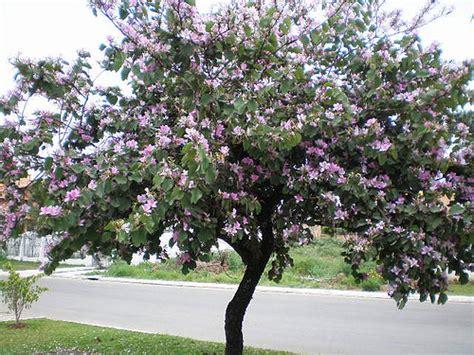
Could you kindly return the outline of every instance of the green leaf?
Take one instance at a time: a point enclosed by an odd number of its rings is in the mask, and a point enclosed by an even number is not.
[[[239,98],[235,100],[234,105],[235,109],[239,114],[244,112],[246,106],[246,102],[244,98],[240,97]]]
[[[306,47],[310,42],[309,38],[307,38],[309,37],[305,35],[301,35],[299,38],[301,43]]]
[[[381,166],[385,165],[386,161],[387,161],[387,157],[385,153],[380,153],[382,154],[378,154],[378,161]]]
[[[33,139],[24,145],[24,149],[29,152],[30,152],[36,149],[37,148],[38,140],[39,139]]]
[[[365,31],[366,27],[365,23],[360,19],[356,19],[354,22],[355,26],[357,27],[359,31]]]
[[[247,104],[247,107],[250,112],[255,112],[257,110],[258,106],[257,102],[255,100],[251,99]]]
[[[146,243],[146,233],[143,229],[139,229],[131,232],[131,238],[134,245],[137,246],[142,245]]]
[[[250,37],[252,34],[252,29],[248,24],[244,24],[244,31],[247,37]]]
[[[428,220],[428,226],[430,227],[427,229],[431,231],[437,228],[441,223],[442,221],[441,217],[437,216],[431,216]]]
[[[114,231],[116,228],[116,221],[110,221],[104,228],[104,230],[109,231]]]
[[[215,168],[211,166],[206,170],[205,177],[206,182],[209,184],[213,183],[215,181],[217,174]]]
[[[153,184],[155,188],[160,188],[161,185],[164,180],[164,179],[161,175],[157,174],[153,177]]]
[[[128,15],[127,7],[125,6],[120,6],[119,11],[119,15],[121,20],[124,20]]]
[[[163,190],[166,192],[170,190],[173,186],[174,185],[172,180],[167,178],[163,181],[162,186]]]
[[[124,53],[120,51],[117,51],[115,54],[113,65],[113,69],[114,71],[118,71],[122,66],[124,62],[126,57]]]
[[[194,204],[201,199],[202,195],[203,195],[200,189],[196,188],[192,190],[191,197],[191,203]]]
[[[184,192],[177,186],[175,186],[172,191],[170,196],[170,200],[172,201],[177,200],[179,201],[180,200],[184,197]]]
[[[85,167],[79,164],[76,164],[71,167],[74,172],[74,173],[78,174],[82,173],[85,169]]]
[[[206,32],[211,32],[213,27],[215,23],[213,21],[210,21],[206,22],[205,26]]]
[[[430,211],[434,213],[438,213],[444,210],[444,205],[440,204],[436,205],[433,205],[430,209]]]
[[[313,44],[317,44],[319,42],[320,36],[318,32],[319,31],[314,30],[312,32],[311,30],[310,36],[313,43]]]
[[[56,167],[55,171],[54,171],[56,179],[58,179],[58,180],[62,178],[63,177],[63,173],[64,171],[62,167]]]
[[[301,80],[304,79],[305,74],[304,71],[303,67],[299,67],[295,72],[295,77],[297,80]]]
[[[114,178],[115,180],[118,184],[123,185],[127,183],[127,177],[122,175],[118,175]]]
[[[121,72],[121,79],[125,81],[128,77],[131,70],[129,67],[124,67]]]
[[[95,191],[97,196],[100,198],[102,198],[104,197],[105,189],[105,181],[104,183],[103,181],[98,183]]]
[[[440,161],[440,165],[439,168],[442,173],[446,173],[447,170],[449,166],[449,161],[446,159],[444,159]]]
[[[292,83],[292,81],[290,80],[284,80],[281,84],[280,88],[282,93],[286,93],[290,91]]]
[[[51,170],[53,162],[53,158],[51,157],[47,157],[45,160],[44,166],[44,170],[49,173]]]
[[[392,158],[396,161],[398,161],[398,152],[396,148],[394,147],[392,147],[389,151],[390,154]]]
[[[207,94],[203,94],[201,97],[201,105],[204,106],[208,105],[212,100],[213,99],[211,95]]]
[[[300,133],[296,132],[291,136],[289,138],[287,142],[288,142],[288,148],[292,148],[298,145],[302,140],[302,136]]]
[[[206,228],[199,231],[198,238],[202,241],[209,241],[214,239],[215,235],[215,229],[211,228]]]
[[[181,54],[186,57],[190,57],[193,53],[193,46],[190,44],[185,44],[181,46]]]
[[[461,272],[459,276],[459,283],[462,285],[467,284],[469,281],[469,274],[465,272]]]
[[[445,304],[447,302],[448,298],[448,296],[444,293],[440,293],[438,300],[438,304]]]
[[[454,216],[454,215],[458,215],[462,214],[465,210],[465,209],[462,205],[458,204],[454,204],[456,205],[451,206],[449,210],[449,215]]]
[[[143,176],[139,174],[134,174],[128,178],[130,179],[128,180],[134,181],[138,183],[142,182],[143,180]]]

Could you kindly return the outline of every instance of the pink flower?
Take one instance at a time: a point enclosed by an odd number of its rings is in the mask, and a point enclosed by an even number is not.
[[[180,265],[190,262],[192,260],[190,254],[186,252],[185,252],[178,257],[177,264]]]
[[[76,188],[70,191],[66,192],[66,196],[65,197],[64,202],[69,202],[74,201],[78,199],[81,193],[79,188]]]
[[[88,188],[91,190],[95,190],[97,186],[97,184],[95,180],[91,180],[88,185]]]
[[[221,151],[219,152],[225,156],[227,156],[229,154],[229,150],[230,150],[228,146],[225,146],[221,147],[219,151]]]
[[[333,105],[334,112],[335,111],[343,111],[344,109],[343,105],[341,103],[337,103]]]
[[[239,126],[238,126],[234,128],[232,132],[237,136],[240,136],[244,134],[244,130]]]
[[[468,135],[469,131],[469,127],[463,123],[458,123],[456,127],[458,130],[461,136],[462,137],[466,137]]]
[[[301,195],[297,194],[296,196],[295,194],[295,199],[297,203],[300,203],[304,201],[304,199]]]
[[[158,144],[161,148],[165,148],[168,147],[171,142],[171,139],[165,136],[159,136]]]
[[[143,150],[141,154],[145,157],[151,156],[154,150],[155,150],[155,146],[150,144],[146,146]]]
[[[252,183],[254,183],[259,180],[259,176],[255,174],[252,174],[250,178]]]
[[[148,199],[142,206],[142,208],[146,214],[151,214],[152,210],[157,207],[157,204],[156,200],[152,199]]]
[[[126,142],[126,146],[131,149],[136,149],[138,148],[138,144],[137,141],[133,140],[130,140]]]
[[[170,127],[166,125],[161,125],[163,126],[160,126],[159,130],[161,135],[168,135],[171,131]]]
[[[223,135],[224,130],[224,126],[223,125],[219,123],[219,125],[218,123],[215,129],[214,134],[216,138],[221,138]]]
[[[54,217],[58,216],[62,214],[62,208],[59,206],[45,206],[40,208],[40,215],[50,216]]]
[[[377,150],[381,152],[386,152],[392,145],[392,144],[388,138],[384,138],[383,141],[381,141],[377,140],[373,142],[372,147]]]
[[[237,221],[233,224],[228,224],[224,227],[224,231],[229,235],[231,236],[235,236],[238,232],[238,231],[242,229],[241,224]]]
[[[250,157],[246,157],[242,159],[242,163],[249,166],[253,166],[254,164],[253,158],[252,160]]]
[[[348,217],[348,213],[347,212],[342,210],[343,209],[337,209],[334,214],[334,219],[338,220],[344,220]]]

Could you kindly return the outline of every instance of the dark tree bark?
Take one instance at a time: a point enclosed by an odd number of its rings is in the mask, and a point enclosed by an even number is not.
[[[271,223],[269,220],[262,226],[262,239],[259,249],[252,252],[251,257],[247,254],[241,255],[247,266],[244,275],[234,296],[227,307],[225,317],[225,326],[226,344],[225,355],[241,355],[243,352],[243,337],[242,326],[247,307],[252,299],[255,289],[263,273],[273,251],[273,233]]]
[[[225,324],[226,346],[225,355],[239,355],[243,353],[243,339],[242,326],[246,310],[253,296],[256,287],[262,275],[271,253],[263,258],[256,263],[248,264],[242,280],[234,296],[227,307],[225,317]]]

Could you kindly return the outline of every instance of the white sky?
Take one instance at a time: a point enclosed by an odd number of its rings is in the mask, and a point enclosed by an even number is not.
[[[99,58],[98,45],[105,41],[106,35],[116,33],[114,27],[103,17],[94,17],[87,5],[87,0],[0,0],[0,95],[13,87],[13,71],[8,60],[20,53],[28,57],[61,56],[67,59],[74,58],[77,49],[85,49],[95,54],[95,58]],[[474,23],[471,19],[473,12],[473,0],[440,0],[441,4],[455,6],[454,13],[427,26],[419,32],[426,45],[434,41],[441,43],[445,58],[460,61],[474,58]],[[404,9],[407,13],[411,13],[425,2],[420,0],[388,0],[396,6]],[[198,7],[202,10],[210,8],[214,4],[224,0],[197,0]]]

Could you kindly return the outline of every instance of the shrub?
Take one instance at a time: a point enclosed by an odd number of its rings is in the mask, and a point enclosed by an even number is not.
[[[4,302],[9,310],[14,313],[15,317],[16,326],[20,325],[20,318],[23,310],[31,307],[32,303],[38,301],[40,294],[48,290],[46,288],[38,286],[34,286],[35,283],[43,274],[36,275],[22,278],[13,268],[9,262],[3,267],[10,272],[8,279],[0,282],[0,291]]]
[[[365,280],[361,282],[361,288],[365,291],[379,291],[384,282],[383,278],[376,272],[372,270],[368,272],[368,278]]]

